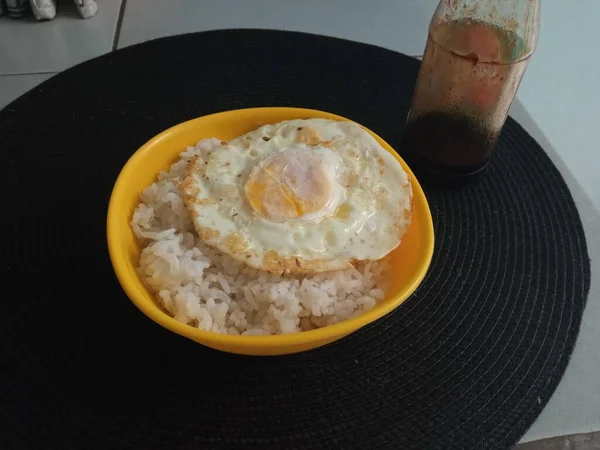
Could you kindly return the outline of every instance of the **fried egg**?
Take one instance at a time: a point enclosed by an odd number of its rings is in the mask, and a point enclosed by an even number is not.
[[[185,204],[201,239],[207,244],[251,267],[279,274],[307,274],[349,268],[356,261],[379,260],[396,248],[408,230],[412,216],[412,191],[409,177],[397,160],[391,155],[366,131],[355,123],[322,119],[286,121],[263,126],[204,153],[189,162],[181,188]]]

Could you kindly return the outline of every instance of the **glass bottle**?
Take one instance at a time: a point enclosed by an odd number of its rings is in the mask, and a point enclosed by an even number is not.
[[[465,181],[482,171],[489,161],[495,145],[531,56],[536,48],[539,28],[540,0],[441,0],[430,23],[428,38],[410,109],[402,150],[403,155],[417,172],[440,181]]]

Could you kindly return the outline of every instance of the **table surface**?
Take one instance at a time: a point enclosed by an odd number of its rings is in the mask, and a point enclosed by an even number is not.
[[[421,56],[426,41],[428,24],[438,0],[378,0],[371,2],[356,0],[218,0],[101,0],[97,17],[87,20],[78,19],[73,4],[62,2],[57,18],[49,22],[37,23],[32,19],[12,20],[0,16],[0,109],[18,96],[62,70],[92,57],[154,38],[188,32],[227,28],[271,28],[324,34],[374,44],[415,56]],[[561,0],[544,0],[542,10],[542,23],[539,46],[531,62],[510,113],[543,145],[563,174],[572,191],[584,222],[592,264],[592,285],[579,339],[569,367],[559,387],[540,417],[522,440],[529,441],[554,436],[600,430],[600,353],[596,349],[600,338],[600,275],[597,262],[600,258],[600,182],[595,174],[600,164],[600,153],[595,134],[596,123],[600,117],[597,106],[600,102],[600,59],[588,57],[596,53],[593,21],[600,13],[600,3],[595,0],[579,0],[575,6]]]

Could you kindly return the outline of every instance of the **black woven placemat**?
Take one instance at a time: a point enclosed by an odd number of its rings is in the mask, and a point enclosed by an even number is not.
[[[51,79],[0,112],[0,226],[4,247],[0,254],[3,286],[0,304],[0,449],[170,449],[250,448],[273,449],[508,449],[521,437],[543,408],[563,374],[576,339],[589,286],[589,264],[584,234],[574,203],[561,175],[533,139],[509,118],[490,168],[480,182],[460,190],[427,190],[435,224],[436,248],[430,273],[416,294],[393,314],[331,346],[303,354],[268,358],[242,357],[213,351],[166,331],[146,318],[129,302],[114,277],[105,245],[105,219],[109,193],[122,165],[141,144],[169,126],[205,114],[242,107],[284,105],[322,109],[349,117],[372,129],[398,149],[419,62],[382,48],[312,35],[266,31],[226,31],[177,36],[134,46],[79,65]]]

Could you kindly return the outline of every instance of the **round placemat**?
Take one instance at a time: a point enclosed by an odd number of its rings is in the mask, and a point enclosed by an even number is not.
[[[435,223],[436,247],[430,272],[418,291],[394,313],[339,342],[314,351],[283,357],[243,357],[210,350],[166,331],[142,315],[124,295],[113,274],[105,242],[106,210],[111,188],[123,164],[141,144],[164,129],[191,118],[229,109],[259,106],[294,106],[320,109],[346,116],[374,130],[401,152],[401,138],[419,63],[407,56],[368,45],[298,33],[252,30],[229,30],[171,37],[133,46],[90,61],[57,75],[9,105],[0,114],[0,175],[3,248],[0,258],[4,284],[0,302],[0,449],[208,449],[217,448],[304,449],[507,449],[514,445],[539,414],[563,375],[578,333],[590,278],[585,238],[574,202],[559,172],[535,141],[512,119],[507,121],[495,155],[484,177],[475,184],[456,190],[426,189]]]

